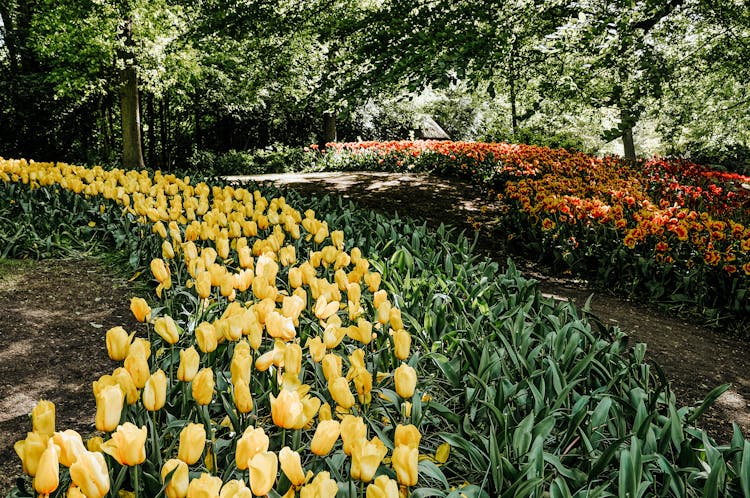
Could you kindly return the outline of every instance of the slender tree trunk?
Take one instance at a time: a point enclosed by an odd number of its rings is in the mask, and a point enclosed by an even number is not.
[[[122,53],[121,57],[125,65],[120,71],[121,90],[120,88],[123,149],[123,167],[130,169],[141,169],[145,167],[143,157],[141,138],[140,108],[136,69],[132,54]],[[126,20],[125,39],[126,46],[132,46],[132,20]]]
[[[152,93],[148,93],[146,106],[147,114],[147,128],[148,162],[150,167],[154,168],[157,162],[156,155],[156,132],[155,128],[156,124],[156,120],[154,110],[154,97]]]
[[[323,130],[321,138],[322,143],[323,147],[326,143],[335,142],[337,139],[337,117],[335,111],[327,111],[323,113]]]
[[[517,102],[516,85],[514,77],[511,75],[510,82],[510,92],[511,114],[511,119],[512,133],[515,138],[518,130],[518,121]]]
[[[168,149],[169,131],[168,113],[169,99],[169,95],[164,95],[159,103],[160,113],[160,135],[161,157],[161,164],[163,168],[167,169],[169,159],[167,153]]]
[[[197,93],[196,93],[193,100],[194,114],[194,146],[195,150],[200,150],[202,145],[202,134],[200,124],[201,118],[201,114],[199,102],[199,97]]]
[[[636,159],[636,153],[633,135],[633,125],[634,127],[633,119],[627,111],[623,109],[621,112],[621,128],[623,132],[622,137],[624,153],[624,158],[629,161],[634,162]]]

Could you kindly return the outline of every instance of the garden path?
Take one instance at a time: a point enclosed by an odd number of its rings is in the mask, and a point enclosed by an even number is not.
[[[750,343],[731,336],[690,323],[686,319],[656,310],[643,303],[636,303],[587,288],[586,283],[576,279],[551,277],[532,263],[513,257],[526,276],[539,280],[540,292],[558,299],[573,301],[581,309],[589,297],[591,313],[606,324],[619,326],[630,338],[630,344],[642,342],[647,344],[648,357],[661,365],[670,381],[681,405],[698,404],[713,387],[729,382],[731,386],[702,418],[700,424],[720,441],[727,442],[732,433],[732,422],[739,424],[746,436],[750,436]],[[489,226],[496,215],[498,206],[488,202],[486,197],[473,185],[462,181],[421,174],[366,172],[321,172],[323,173],[258,175],[249,177],[227,177],[234,181],[252,180],[260,183],[292,188],[305,195],[337,194],[364,207],[424,220],[433,225],[445,223],[464,228],[470,232],[474,227]],[[479,232],[478,246],[491,257],[504,264],[506,257],[501,245],[484,231]]]

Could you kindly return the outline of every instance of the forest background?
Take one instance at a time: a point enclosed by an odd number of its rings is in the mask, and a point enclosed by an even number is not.
[[[677,155],[747,173],[750,164],[750,88],[750,12],[741,0],[589,0],[571,1],[339,0],[278,1],[206,0],[199,2],[176,0],[0,0],[0,150],[4,156],[171,170],[233,162],[255,164],[245,152],[262,150],[285,153],[306,145],[337,140],[379,140],[411,138],[426,115],[433,117],[454,140],[510,141],[574,148],[587,152],[635,155]]]

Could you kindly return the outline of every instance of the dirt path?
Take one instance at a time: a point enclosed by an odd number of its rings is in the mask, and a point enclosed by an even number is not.
[[[90,384],[104,373],[110,373],[114,363],[108,360],[104,336],[109,328],[120,324],[133,331],[135,323],[129,310],[129,294],[126,281],[111,276],[101,265],[89,260],[65,260],[35,262],[0,261],[0,397],[0,496],[6,496],[15,481],[22,473],[20,462],[13,449],[14,442],[24,438],[31,427],[28,415],[40,398],[56,403],[57,429],[76,429],[85,437],[93,433],[95,404]]]
[[[517,260],[528,276],[538,279],[543,293],[565,300],[571,299],[581,308],[592,293],[591,311],[606,324],[617,325],[630,336],[630,343],[646,342],[649,357],[661,364],[671,383],[681,405],[698,404],[713,387],[729,382],[731,386],[699,423],[720,441],[726,442],[731,438],[733,421],[739,424],[746,436],[750,436],[750,344],[692,324],[680,319],[625,300],[587,290],[584,285],[571,280],[557,279],[540,274],[532,265]],[[245,177],[259,182],[294,188],[304,195],[338,194],[365,207],[426,220],[433,224],[448,223],[471,230],[471,222],[490,223],[498,206],[486,204],[486,198],[473,185],[457,180],[448,180],[420,174],[404,174],[355,172],[267,175]],[[479,247],[504,264],[505,258],[502,249],[489,238],[480,238]]]

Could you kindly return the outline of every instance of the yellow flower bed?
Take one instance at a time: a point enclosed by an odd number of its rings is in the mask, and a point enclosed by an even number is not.
[[[116,326],[105,334],[113,371],[92,383],[97,405],[96,428],[104,435],[84,443],[79,433],[55,430],[54,405],[41,401],[32,414],[33,429],[14,446],[37,493],[44,495],[67,492],[69,496],[99,497],[127,488],[147,495],[154,480],[165,487],[166,496],[263,496],[273,491],[289,497],[335,496],[343,476],[368,497],[396,497],[416,485],[421,433],[411,419],[411,404],[419,395],[417,374],[411,363],[411,339],[391,294],[381,287],[381,276],[361,252],[311,210],[301,213],[282,198],[269,199],[243,188],[213,186],[157,172],[113,170],[19,160],[0,160],[0,179],[37,188],[54,185],[87,197],[96,205],[111,201],[161,239],[161,253],[151,261],[150,268],[157,285],[152,304],[135,297],[130,304],[135,317],[145,324],[143,333],[135,334]],[[58,489],[61,482],[72,482],[67,490]],[[444,461],[446,448],[440,448],[439,459]]]

